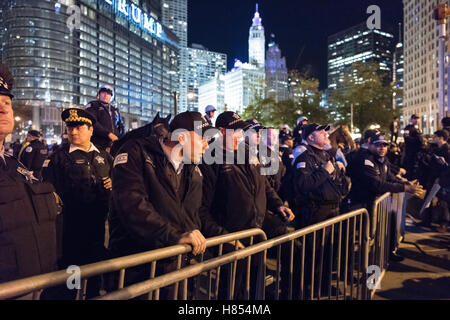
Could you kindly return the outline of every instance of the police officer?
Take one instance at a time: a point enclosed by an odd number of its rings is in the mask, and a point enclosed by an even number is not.
[[[404,132],[405,145],[403,166],[407,172],[406,177],[410,180],[416,179],[419,173],[418,170],[418,164],[419,152],[423,149],[424,143],[421,130],[419,129],[418,122],[419,117],[415,114],[411,116],[409,125],[405,127]]]
[[[203,164],[200,166],[204,177],[205,188],[204,189],[202,210],[214,217],[218,224],[230,232],[235,232],[251,228],[262,228],[272,237],[286,232],[286,227],[281,220],[292,221],[294,216],[291,210],[283,205],[282,201],[270,185],[266,176],[262,174],[261,164],[255,158],[255,151],[240,142],[243,137],[243,130],[247,128],[249,124],[244,122],[236,112],[226,111],[217,117],[216,126],[220,131],[221,138],[216,140],[217,145],[210,149],[215,162],[210,165]],[[240,271],[236,280],[236,292],[238,298],[243,298],[245,267],[239,263],[238,267]],[[282,281],[288,281],[288,263],[282,263]],[[257,133],[253,130],[253,138],[259,141]],[[261,125],[254,123],[255,128]],[[288,253],[284,255],[285,257],[289,257]]]
[[[0,283],[39,274],[55,271],[57,258],[56,237],[56,227],[55,222],[58,211],[54,190],[52,184],[38,182],[28,170],[13,157],[4,153],[4,144],[6,136],[12,133],[14,126],[14,118],[12,106],[12,94],[13,78],[6,65],[0,64]]]
[[[330,126],[324,126],[317,124],[309,124],[303,127],[302,139],[306,142],[297,150],[299,154],[294,161],[294,180],[293,180],[295,195],[296,215],[301,218],[300,223],[296,224],[298,228],[321,222],[331,218],[335,217],[339,214],[341,202],[348,192],[348,182],[345,176],[345,167],[341,162],[337,162],[330,152],[325,150],[326,146],[330,144],[326,131],[330,130]],[[322,268],[329,265],[331,257],[329,245],[330,237],[330,230],[324,231],[326,241],[324,249],[324,258]],[[305,269],[306,281],[307,285],[311,285],[312,259],[308,259]],[[316,289],[327,290],[330,280],[328,272],[325,271],[321,289],[316,286]],[[312,252],[314,243],[312,239],[307,239],[308,254]],[[321,247],[316,242],[316,250]],[[320,255],[316,251],[316,259]],[[315,266],[319,266],[318,259]],[[314,292],[315,296],[321,293]],[[319,268],[315,271],[318,273]]]
[[[306,116],[302,116],[297,119],[297,124],[295,128],[294,129],[293,135],[294,139],[294,145],[296,146],[301,144],[302,142],[302,137],[303,127],[307,125],[309,120],[308,119]]]
[[[27,169],[33,172],[33,175],[38,179],[42,179],[42,167],[48,155],[48,148],[40,141],[41,135],[39,131],[35,130],[30,130],[27,135],[26,141],[22,145],[17,157],[22,164],[24,164]]]
[[[376,198],[388,192],[395,193],[407,192],[415,194],[419,189],[417,185],[404,179],[397,178],[390,169],[390,165],[386,155],[390,143],[380,131],[376,135],[371,138],[368,150],[357,162],[353,171],[352,182],[352,187],[349,196],[350,202],[353,209],[362,208],[366,208],[371,215],[373,204]],[[395,254],[395,248],[392,248],[391,259],[399,261],[403,259]]]
[[[303,139],[308,143],[301,146],[300,154],[296,158],[293,166],[295,171],[294,178],[294,185],[296,197],[296,204],[299,208],[299,212],[302,218],[302,227],[329,219],[339,214],[339,206],[341,201],[348,191],[348,183],[344,176],[345,168],[341,162],[336,162],[329,151],[325,151],[325,147],[330,143],[326,132],[331,128],[328,126],[323,126],[316,124],[308,124],[303,129]]]
[[[105,238],[105,223],[108,211],[109,196],[112,185],[110,174],[112,159],[106,151],[98,149],[91,141],[95,119],[89,112],[81,109],[71,108],[62,112],[61,118],[66,124],[70,144],[62,146],[46,161],[43,172],[44,180],[52,183],[63,202],[62,260],[60,266],[65,267],[72,265],[82,265],[106,259],[108,257],[104,246]],[[88,297],[98,296],[100,287],[100,277],[89,280],[88,287]]]
[[[92,139],[93,144],[100,149],[109,150],[113,143],[125,134],[125,130],[123,120],[118,109],[111,105],[111,101],[114,95],[113,88],[107,85],[100,87],[98,93],[97,100],[93,101],[86,105],[86,109],[92,114],[95,120],[94,131]]]
[[[205,236],[214,236],[226,233],[224,229],[218,226],[213,220],[199,212],[202,201],[203,178],[197,164],[200,160],[202,155],[208,144],[203,135],[211,126],[200,113],[187,111],[176,116],[167,128],[165,122],[159,122],[159,136],[153,135],[137,137],[128,141],[119,149],[114,161],[113,176],[113,188],[109,220],[111,233],[111,249],[115,256],[122,256],[180,244],[191,244],[194,255],[204,253],[206,246]],[[141,266],[127,272],[125,282],[129,284],[148,279],[148,266]],[[170,259],[157,265],[157,272],[169,272],[176,269],[177,259]],[[171,298],[172,288],[161,294],[163,299]],[[189,258],[185,257],[183,264],[189,263]]]
[[[216,112],[216,108],[214,106],[210,105],[208,105],[205,109],[205,113],[206,113],[205,117],[208,122],[211,125],[209,126],[213,126],[212,120],[214,117],[214,113]]]

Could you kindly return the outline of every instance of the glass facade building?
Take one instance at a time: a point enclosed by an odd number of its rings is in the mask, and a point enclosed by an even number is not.
[[[286,58],[281,56],[281,51],[276,43],[272,42],[268,45],[265,64],[267,92],[267,97],[273,97],[277,102],[287,100],[288,98],[288,73],[286,65]]]
[[[343,89],[342,83],[344,76],[354,62],[374,62],[379,63],[380,71],[385,72],[389,84],[392,80],[393,61],[394,39],[392,34],[375,29],[368,29],[366,22],[332,35],[328,39],[328,90]]]
[[[189,110],[200,110],[206,106],[199,105],[199,87],[206,82],[214,78],[217,78],[226,73],[227,61],[227,55],[220,53],[210,51],[201,45],[197,44],[192,44],[192,48],[187,48],[189,65],[188,66],[188,91],[187,95],[188,107]]]
[[[0,17],[1,57],[3,62],[9,66],[15,78],[14,95],[14,107],[17,118],[16,135],[31,128],[40,129],[48,140],[58,140],[62,129],[60,113],[64,107],[84,107],[88,102],[95,100],[99,86],[107,83],[115,88],[113,104],[119,108],[124,117],[127,130],[148,123],[159,111],[163,116],[173,112],[173,92],[178,90],[179,46],[177,37],[158,22],[157,18],[158,8],[152,10],[152,1],[110,0],[63,0],[57,1],[35,0],[12,0],[2,4]]]

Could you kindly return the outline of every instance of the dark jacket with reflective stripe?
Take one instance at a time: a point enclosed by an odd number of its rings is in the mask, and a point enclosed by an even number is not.
[[[207,217],[200,217],[199,212],[202,199],[202,174],[196,165],[184,165],[179,177],[163,151],[158,140],[153,137],[130,140],[125,143],[118,152],[112,172],[113,187],[109,218],[111,233],[110,240],[111,248],[116,255],[125,255],[175,245],[184,233],[199,229],[205,237],[216,235],[224,230],[217,229],[215,223]]]
[[[390,163],[386,157],[380,158],[374,155],[369,151],[361,152],[361,156],[353,162],[352,177],[351,175],[352,185],[349,197],[352,205],[358,204],[369,205],[368,210],[376,198],[387,192],[399,193],[404,191],[404,183],[397,179],[390,168]]]
[[[317,206],[328,204],[338,205],[348,192],[348,184],[345,175],[337,165],[335,160],[328,151],[322,150],[309,146],[304,145],[304,150],[295,160],[293,168],[294,172],[294,185],[297,204],[307,205],[312,202]],[[322,166],[329,161],[331,161],[335,169],[331,176]]]
[[[271,186],[266,176],[261,175],[261,165],[249,164],[246,160],[244,164],[225,163],[226,153],[219,150],[223,155],[224,164],[200,165],[204,177],[205,185],[203,197],[202,214],[210,213],[220,225],[230,232],[234,232],[252,228],[261,228],[267,211],[269,210],[275,213],[282,204],[281,200]],[[231,155],[230,159],[238,159],[236,155]]]
[[[30,183],[23,175],[26,169],[14,158],[5,155],[6,165],[0,157],[0,283],[43,273],[51,272],[56,270],[57,251],[56,236],[56,216],[58,211],[53,186],[47,183],[37,182]]]
[[[31,141],[29,145],[23,151],[19,160],[28,170],[33,171],[34,176],[39,179],[43,178],[42,177],[42,169],[44,162],[48,156],[48,150],[46,146],[40,141],[36,139],[36,140]]]

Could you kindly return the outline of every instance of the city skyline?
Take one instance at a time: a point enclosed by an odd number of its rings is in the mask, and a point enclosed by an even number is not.
[[[228,69],[232,69],[235,58],[244,61],[248,61],[248,47],[246,34],[234,31],[249,29],[248,16],[254,13],[256,3],[259,3],[259,10],[264,22],[266,38],[274,33],[276,42],[286,57],[288,69],[301,69],[307,66],[311,66],[312,75],[320,80],[320,89],[325,89],[327,85],[327,37],[333,34],[365,21],[369,16],[366,11],[369,6],[375,4],[379,6],[381,10],[382,27],[395,35],[396,41],[398,36],[398,22],[403,21],[403,8],[401,0],[387,1],[370,1],[362,0],[357,2],[348,0],[339,1],[339,4],[329,0],[321,0],[306,4],[299,1],[283,1],[282,5],[265,0],[252,1],[248,0],[242,1],[230,0],[225,3],[214,1],[195,0],[197,1],[189,1],[188,34],[189,43],[199,43],[214,51],[222,52],[228,55]],[[293,33],[296,33],[300,31],[299,37],[293,40]],[[229,28],[229,22],[233,23],[233,28]],[[324,18],[319,20],[321,13]]]

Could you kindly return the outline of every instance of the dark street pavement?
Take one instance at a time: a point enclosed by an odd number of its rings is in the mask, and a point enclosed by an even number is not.
[[[425,300],[450,299],[450,233],[437,233],[434,228],[427,228],[418,226],[413,222],[413,218],[408,217],[406,227],[406,233],[405,238],[398,251],[405,259],[401,262],[391,262],[390,266],[381,283],[381,289],[376,292],[373,300]]]

